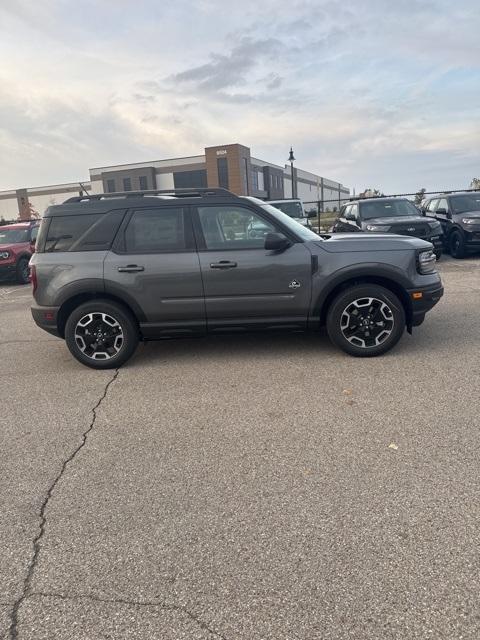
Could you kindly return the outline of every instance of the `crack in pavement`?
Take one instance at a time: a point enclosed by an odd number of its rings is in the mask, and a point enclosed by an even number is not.
[[[131,600],[124,598],[104,598],[88,594],[66,595],[54,592],[32,592],[26,597],[31,598],[37,597],[44,598],[57,598],[66,601],[88,600],[94,602],[106,604],[117,604],[136,607],[157,608],[169,611],[175,611],[183,613],[198,625],[202,629],[222,640],[227,640],[226,636],[220,632],[213,629],[209,624],[202,620],[196,615],[186,608],[180,605],[170,604],[163,601],[153,601]]]
[[[11,623],[9,629],[9,636],[10,640],[16,640],[18,637],[18,616],[19,608],[30,593],[31,583],[39,556],[41,544],[41,540],[44,535],[47,521],[46,514],[46,509],[56,487],[63,476],[68,466],[75,458],[82,448],[86,445],[89,433],[93,430],[97,417],[97,411],[104,399],[106,398],[110,385],[117,379],[120,369],[116,369],[113,376],[104,387],[104,392],[92,410],[92,419],[88,428],[83,433],[81,442],[63,463],[59,472],[48,489],[41,506],[39,515],[40,519],[40,526],[39,531],[33,541],[33,553],[29,563],[24,581],[22,592],[13,605],[12,611],[10,615]]]

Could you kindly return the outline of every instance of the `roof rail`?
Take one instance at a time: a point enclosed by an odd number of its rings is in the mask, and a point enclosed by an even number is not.
[[[118,192],[95,194],[91,194],[80,196],[72,197],[63,202],[68,203],[72,203],[98,201],[110,199],[131,198],[137,198],[154,196],[170,196],[174,198],[205,197],[218,196],[234,198],[238,198],[238,196],[227,190],[222,188],[198,188],[193,189],[183,188],[174,189],[136,191]]]

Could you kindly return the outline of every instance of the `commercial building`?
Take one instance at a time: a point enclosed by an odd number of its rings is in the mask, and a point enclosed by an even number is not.
[[[294,167],[292,191],[291,165],[279,165],[252,157],[249,147],[239,144],[228,144],[205,148],[202,155],[121,165],[91,168],[89,180],[81,182],[82,188],[90,193],[104,193],[157,189],[220,187],[228,189],[239,195],[250,195],[264,199],[279,199],[297,197],[307,203],[325,202],[324,210],[338,208],[338,203],[349,196],[349,190],[340,183]],[[0,218],[12,219],[32,208],[41,213],[51,204],[62,201],[81,190],[80,182],[35,189],[25,189],[8,192],[0,192]]]

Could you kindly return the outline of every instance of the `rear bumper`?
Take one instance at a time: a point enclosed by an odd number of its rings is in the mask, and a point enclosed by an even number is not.
[[[441,299],[444,293],[444,288],[441,282],[431,285],[408,290],[408,292],[412,306],[412,311],[411,326],[419,326],[423,321],[426,313],[434,307]],[[422,297],[418,297],[420,293]]]
[[[41,328],[52,335],[59,337],[63,337],[58,329],[57,322],[57,316],[59,307],[49,307],[34,305],[31,308],[32,316],[36,324]]]

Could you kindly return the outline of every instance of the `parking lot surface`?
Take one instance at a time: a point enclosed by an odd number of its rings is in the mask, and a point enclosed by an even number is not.
[[[2,410],[0,414],[0,637],[20,640],[122,638],[265,640],[477,639],[480,635],[479,581],[480,343],[480,259],[440,261],[446,292],[444,298],[422,325],[383,358],[356,360],[334,349],[325,335],[271,334],[170,341],[142,345],[133,360],[119,371],[100,372],[84,368],[71,357],[63,342],[37,329],[29,317],[30,288],[0,284],[0,373]]]

